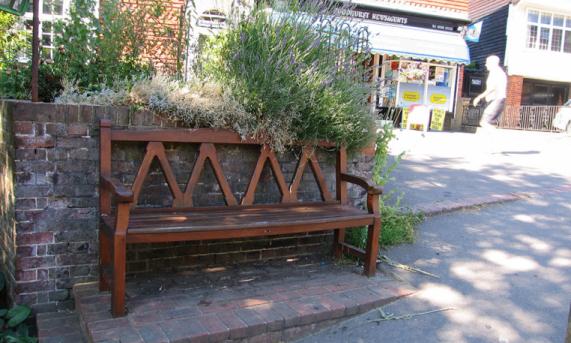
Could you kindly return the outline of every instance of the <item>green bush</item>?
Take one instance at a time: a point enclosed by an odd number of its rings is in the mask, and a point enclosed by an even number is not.
[[[340,41],[348,39],[345,33],[327,34],[316,29],[315,18],[331,14],[328,6],[317,8],[305,4],[290,9],[286,14],[273,14],[260,8],[225,33],[206,44],[199,62],[202,66],[202,77],[214,80],[229,89],[231,93],[256,120],[257,125],[255,136],[264,141],[270,141],[277,146],[284,146],[296,140],[311,141],[327,140],[345,145],[350,149],[366,146],[372,137],[372,123],[367,100],[371,90],[369,82],[365,82],[367,72],[362,63],[367,55],[359,56],[350,48],[342,45]]]
[[[29,67],[29,61],[31,54],[30,36],[24,29],[17,16],[4,12],[0,12],[0,98],[11,98],[22,99],[29,98],[29,84],[30,80]]]
[[[21,305],[17,305],[9,309],[4,309],[0,308],[0,343],[33,343],[38,342],[36,338],[30,336],[31,327],[25,322],[30,318],[31,310],[29,307]],[[4,274],[0,271],[0,293],[4,289],[5,283]]]
[[[78,89],[90,91],[112,86],[118,80],[126,80],[151,74],[151,66],[141,60],[142,49],[145,43],[145,13],[144,8],[140,10],[129,10],[126,6],[121,6],[119,0],[109,0],[101,3],[99,10],[99,18],[94,14],[95,0],[75,0],[71,6],[69,19],[64,22],[58,22],[55,26],[56,32],[61,32],[55,39],[54,63],[53,68],[54,74],[77,85]]]
[[[395,194],[391,193],[386,193],[381,196],[380,203],[380,208],[382,224],[382,228],[379,242],[381,246],[388,246],[414,242],[415,234],[415,229],[423,220],[423,215],[406,208],[401,208],[400,204],[403,194],[397,194],[395,201],[391,201]],[[391,174],[398,165],[402,158],[403,154],[396,156],[395,162],[389,163],[389,143],[395,136],[392,127],[387,125],[378,130],[377,134],[373,173],[373,181],[383,187],[387,182],[394,180]],[[367,240],[367,228],[358,228],[347,231],[346,238],[348,243],[358,247],[364,248]]]

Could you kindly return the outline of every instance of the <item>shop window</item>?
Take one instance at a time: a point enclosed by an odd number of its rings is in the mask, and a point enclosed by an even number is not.
[[[450,111],[452,109],[456,78],[455,67],[450,65],[419,61],[405,60],[387,60],[382,63],[381,77],[377,94],[377,106],[382,108],[387,107],[403,107],[407,108],[413,105],[423,105]]]

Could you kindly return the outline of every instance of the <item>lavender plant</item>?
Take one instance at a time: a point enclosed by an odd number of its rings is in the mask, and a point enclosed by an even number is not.
[[[259,139],[270,142],[278,146],[284,146],[296,140],[311,141],[327,140],[344,145],[351,149],[365,146],[372,138],[372,123],[367,102],[367,98],[371,91],[363,64],[368,54],[358,54],[342,41],[347,39],[347,32],[322,32],[322,24],[325,20],[342,21],[334,16],[334,4],[330,1],[306,1],[289,7],[280,12],[257,8],[249,17],[245,18],[224,34],[209,43],[201,59],[203,77],[214,80],[230,90],[233,95],[256,120],[257,125],[254,135]]]

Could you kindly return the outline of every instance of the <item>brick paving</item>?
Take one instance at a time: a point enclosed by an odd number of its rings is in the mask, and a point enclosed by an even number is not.
[[[80,325],[88,342],[222,342],[229,341],[252,342],[287,342],[324,328],[350,316],[362,313],[415,292],[410,286],[381,274],[370,279],[360,275],[361,269],[351,265],[337,265],[326,263],[298,263],[282,266],[272,264],[219,268],[198,272],[181,273],[174,275],[132,279],[128,281],[127,316],[113,319],[110,314],[110,294],[99,292],[95,283],[74,286],[77,315],[70,314],[54,319],[44,316],[38,318],[40,342],[83,342],[77,339]]]

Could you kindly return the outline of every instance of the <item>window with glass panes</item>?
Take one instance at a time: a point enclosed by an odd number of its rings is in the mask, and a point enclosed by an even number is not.
[[[69,7],[71,0],[39,0],[39,17],[40,21],[39,32],[41,47],[42,58],[53,59],[54,41],[56,34],[55,29],[55,23],[59,20],[65,19],[69,12]],[[32,13],[32,6],[29,6],[28,13],[25,14],[25,18],[27,26],[31,32],[33,14]]]
[[[571,17],[553,13],[534,10],[529,10],[527,14],[527,47],[533,49],[546,50],[556,52],[560,52],[571,53]]]

